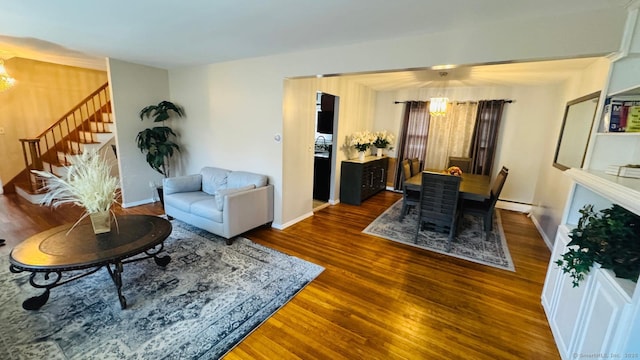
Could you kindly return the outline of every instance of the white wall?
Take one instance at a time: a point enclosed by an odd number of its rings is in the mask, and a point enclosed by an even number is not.
[[[603,58],[579,75],[571,78],[558,89],[554,107],[549,103],[550,117],[541,119],[549,134],[545,142],[541,143],[542,161],[538,175],[538,182],[535,190],[532,213],[532,218],[550,249],[554,241],[557,228],[561,221],[565,205],[571,186],[571,180],[562,174],[564,172],[552,166],[566,105],[570,101],[597,91],[601,91],[604,87],[609,68],[609,59]]]
[[[190,123],[185,125],[181,141],[187,148],[182,157],[183,162],[182,173],[193,172],[206,165],[248,170],[269,175],[276,188],[276,198],[274,226],[288,224],[305,215],[310,209],[311,191],[307,192],[312,176],[302,153],[306,152],[313,139],[307,119],[285,118],[284,105],[290,106],[289,98],[283,95],[283,79],[299,76],[421,67],[443,64],[470,64],[514,60],[546,59],[608,53],[617,50],[626,13],[619,8],[606,12],[592,12],[528,21],[495,23],[452,32],[385,40],[339,47],[322,49],[172,70],[169,73],[172,98],[180,100],[185,107]],[[275,133],[283,134],[283,143],[277,143],[272,139]],[[347,118],[343,121],[360,121],[364,124],[368,120]],[[283,196],[290,191],[295,196]],[[300,201],[299,196],[308,196]]]
[[[314,159],[313,147],[315,134],[316,92],[321,91],[338,97],[338,120],[333,152],[335,156],[335,180],[331,187],[330,199],[335,201],[339,200],[341,162],[356,155],[346,144],[349,135],[357,131],[371,129],[375,104],[375,92],[370,89],[339,77],[315,78],[285,80],[284,105],[284,119],[285,129],[283,161],[284,166],[283,183],[283,203],[288,205],[283,211],[284,223],[275,222],[280,227],[285,227],[300,219],[312,214]]]
[[[122,185],[122,204],[126,207],[152,202],[155,190],[150,188],[149,182],[160,183],[163,176],[152,169],[145,160],[145,155],[140,152],[136,145],[136,136],[138,132],[146,128],[156,126],[151,119],[139,120],[139,111],[147,105],[156,104],[163,100],[169,100],[169,91],[168,74],[166,70],[130,63],[115,59],[108,59],[108,68],[113,113],[116,124],[116,143],[118,154],[118,162]],[[182,144],[182,138],[177,142]]]

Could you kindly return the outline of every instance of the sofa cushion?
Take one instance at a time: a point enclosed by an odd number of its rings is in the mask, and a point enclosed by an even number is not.
[[[227,180],[227,188],[239,188],[244,186],[253,184],[256,188],[259,187],[266,186],[268,182],[267,176],[243,171],[233,171],[228,175]]]
[[[196,175],[180,176],[181,177],[167,178],[163,179],[163,190],[165,195],[169,195],[174,193],[196,191],[201,191],[202,176],[199,174],[194,174]]]
[[[224,201],[224,197],[227,195],[244,191],[250,190],[255,188],[255,184],[252,184],[237,188],[232,188],[220,189],[215,193],[215,197],[217,210],[222,211],[223,209]]]
[[[229,170],[211,167],[205,167],[201,170],[202,180],[202,191],[213,196],[217,190],[227,187],[227,178],[230,172]]]
[[[220,223],[224,222],[223,221],[222,211],[217,210],[215,197],[210,197],[206,199],[196,202],[191,205],[191,214],[197,216],[213,221]]]
[[[176,193],[165,196],[164,200],[165,204],[185,212],[190,212],[192,204],[204,200],[210,199],[215,201],[213,196],[200,191],[192,192]]]

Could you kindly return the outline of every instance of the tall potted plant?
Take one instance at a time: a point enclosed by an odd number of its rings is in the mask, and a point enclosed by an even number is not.
[[[173,130],[169,127],[164,125],[164,121],[168,120],[174,116],[181,117],[185,114],[182,108],[169,101],[162,101],[156,105],[150,105],[145,107],[140,111],[139,116],[142,122],[145,118],[152,118],[154,123],[162,122],[162,126],[157,126],[145,129],[139,132],[136,137],[137,145],[141,152],[146,155],[146,160],[151,167],[166,178],[170,176],[170,159],[174,154],[175,151],[180,151],[180,146],[171,140],[177,136]],[[157,191],[162,201],[161,189]]]

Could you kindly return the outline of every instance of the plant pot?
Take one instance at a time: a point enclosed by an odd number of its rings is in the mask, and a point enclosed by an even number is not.
[[[358,153],[358,157],[359,161],[364,161],[365,159],[366,154],[365,151],[361,151]]]
[[[111,215],[109,211],[103,211],[101,212],[93,213],[89,214],[93,228],[95,234],[100,234],[110,232],[111,228],[110,227],[111,220],[110,215]]]
[[[383,149],[381,148],[377,148],[376,152],[376,156],[378,157],[382,157],[383,155]]]

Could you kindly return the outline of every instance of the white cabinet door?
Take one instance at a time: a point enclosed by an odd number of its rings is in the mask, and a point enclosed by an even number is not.
[[[615,285],[615,281],[604,269],[599,269],[594,274],[595,280],[589,295],[588,303],[585,309],[578,338],[574,352],[576,354],[597,354],[620,353],[611,348],[621,315],[625,307],[628,303],[620,292],[619,287]]]
[[[549,320],[550,326],[562,358],[567,359],[571,358],[572,350],[576,343],[576,336],[580,330],[579,322],[587,302],[587,293],[593,282],[592,274],[587,275],[579,287],[573,287],[571,276],[563,272],[554,262],[565,253],[570,240],[567,226],[560,226],[557,234],[553,252],[543,290],[543,303]]]
[[[563,359],[571,359],[577,340],[577,336],[580,331],[584,310],[587,304],[588,295],[592,286],[594,277],[591,272],[581,283],[579,287],[573,287],[572,280],[568,275],[560,272],[557,288],[557,304],[550,320],[550,325],[560,353]]]
[[[551,318],[557,303],[557,286],[559,277],[563,275],[560,267],[555,263],[566,250],[566,244],[569,242],[567,226],[560,225],[558,229],[554,244],[554,246],[549,263],[541,297],[542,301],[542,304],[548,318]]]

